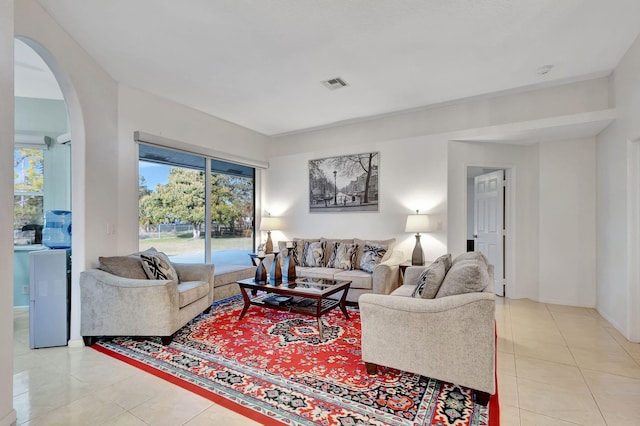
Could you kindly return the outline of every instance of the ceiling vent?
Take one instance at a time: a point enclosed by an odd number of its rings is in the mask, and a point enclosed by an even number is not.
[[[347,84],[342,78],[338,77],[324,81],[322,81],[322,84],[326,87],[331,90],[334,90],[348,86],[348,82]]]

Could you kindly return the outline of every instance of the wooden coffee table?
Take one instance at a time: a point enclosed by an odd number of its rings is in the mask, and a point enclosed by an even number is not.
[[[277,282],[258,283],[252,278],[238,281],[244,302],[244,306],[239,318],[241,320],[251,305],[261,306],[278,310],[293,312],[317,318],[318,327],[320,339],[323,339],[323,330],[321,316],[339,306],[346,318],[350,319],[345,304],[347,295],[351,282],[313,278],[299,278],[292,282],[287,281]],[[290,301],[280,304],[268,303],[264,300],[274,295],[278,296],[291,297]],[[331,299],[327,297],[342,292],[339,299]],[[253,299],[249,293],[254,294]]]

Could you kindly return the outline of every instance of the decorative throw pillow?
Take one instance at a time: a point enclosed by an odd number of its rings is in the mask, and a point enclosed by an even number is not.
[[[482,259],[469,259],[462,261],[454,262],[450,270],[446,275],[442,284],[436,296],[438,298],[454,295],[475,292],[482,292],[489,284],[490,279],[487,266]]]
[[[391,256],[393,251],[392,250],[396,242],[395,238],[384,240],[365,240],[354,238],[353,241],[354,244],[358,245],[358,253],[356,256],[356,264],[355,268],[359,269],[362,261],[362,257],[364,252],[364,248],[365,244],[386,246],[386,252],[381,261],[387,261]]]
[[[364,271],[372,273],[376,265],[380,263],[387,251],[387,246],[380,244],[373,244],[366,241],[360,263],[360,268]]]
[[[448,272],[452,265],[452,258],[451,254],[446,254],[437,258],[434,262],[434,263],[438,263],[439,262],[444,264],[445,268],[445,274]]]
[[[325,242],[323,241],[314,242],[308,241],[304,241],[303,260],[303,266],[310,267],[325,267]]]
[[[485,255],[481,252],[466,252],[459,255],[452,261],[452,265],[462,261],[473,260],[482,262],[486,265],[488,265],[488,260]]]
[[[161,252],[151,254],[143,253],[140,254],[140,260],[146,274],[149,279],[168,280],[179,282],[179,278],[167,255]]]
[[[114,275],[125,278],[140,279],[148,279],[140,260],[139,256],[122,256],[102,257],[99,257],[99,269]]]
[[[433,299],[436,295],[445,277],[446,273],[445,271],[446,267],[445,263],[441,261],[436,261],[424,269],[420,275],[416,287],[412,293],[412,297],[428,299]]]
[[[329,261],[327,266],[331,268],[336,268],[346,270],[353,270],[357,251],[357,245],[353,244],[334,242]]]
[[[292,249],[291,247],[293,260],[295,265],[301,266],[301,262],[299,258],[298,241],[293,240],[295,241],[292,242]]]

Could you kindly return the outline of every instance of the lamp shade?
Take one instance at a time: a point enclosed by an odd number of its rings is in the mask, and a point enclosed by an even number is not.
[[[282,227],[282,222],[279,217],[269,216],[263,216],[260,225],[260,231],[269,231],[280,230]]]
[[[426,232],[430,231],[430,225],[429,216],[425,214],[412,214],[407,216],[406,224],[405,228],[405,232],[411,233],[415,233]]]

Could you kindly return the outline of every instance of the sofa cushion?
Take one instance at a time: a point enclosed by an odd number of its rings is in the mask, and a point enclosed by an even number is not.
[[[352,270],[346,271],[340,270],[335,273],[333,279],[338,280],[342,280],[351,281],[350,288],[357,289],[373,289],[373,281],[372,274],[361,270]]]
[[[186,281],[178,284],[179,301],[179,307],[181,308],[208,295],[210,290],[208,282],[204,281]]]
[[[325,242],[323,241],[314,242],[308,241],[304,241],[303,262],[303,266],[310,267],[324,267],[326,262],[325,255]]]
[[[364,243],[364,248],[360,263],[360,269],[367,272],[372,273],[375,266],[381,262],[388,250],[388,247],[389,246],[377,243],[373,243],[368,241]]]
[[[214,287],[217,287],[236,282],[243,279],[252,278],[255,273],[255,266],[235,264],[224,264],[222,265],[215,266],[214,273]]]
[[[113,256],[111,257],[99,257],[99,269],[114,275],[125,278],[140,279],[148,279],[140,260],[139,256]]]
[[[487,266],[482,259],[468,259],[452,263],[454,264],[446,275],[442,284],[436,296],[438,298],[454,295],[475,292],[480,292],[484,290],[489,283],[489,276]]]
[[[418,279],[414,292],[412,293],[412,297],[418,297],[426,299],[433,299],[437,294],[446,275],[446,264],[442,261],[436,261],[422,271]]]
[[[355,260],[357,252],[357,247],[354,243],[333,242],[329,261],[327,266],[333,268],[345,270],[352,270],[355,266]]]
[[[392,249],[395,244],[395,238],[384,240],[363,240],[354,238],[354,244],[358,244],[358,253],[356,257],[356,268],[360,269],[361,261],[364,251],[364,247],[366,243],[385,245],[387,250],[381,261],[386,261],[391,257]]]
[[[414,292],[416,287],[415,285],[403,284],[391,293],[391,295],[396,296],[408,297],[412,297],[413,292]]]
[[[334,279],[334,275],[342,270],[333,268],[321,267],[297,267],[297,275],[301,277],[317,278],[330,279]]]
[[[179,282],[178,274],[172,265],[167,255],[161,252],[157,252],[152,254],[142,253],[140,255],[140,259],[143,268],[146,274],[148,279],[158,279],[162,280],[167,279]]]

